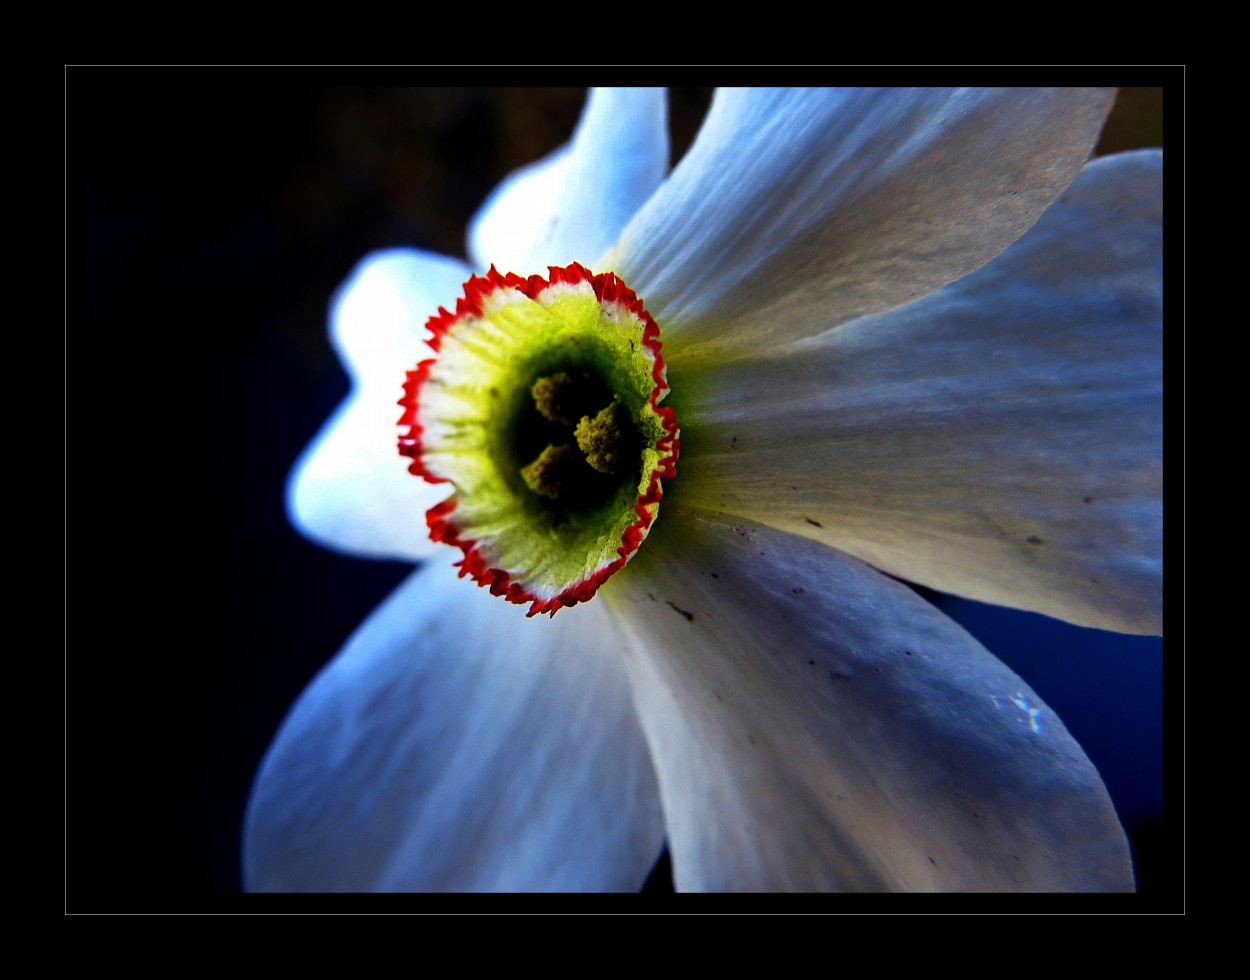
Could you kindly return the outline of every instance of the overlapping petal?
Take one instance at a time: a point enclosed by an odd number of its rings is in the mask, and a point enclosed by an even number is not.
[[[597,605],[555,620],[525,621],[514,608],[435,568],[415,573],[359,630],[293,707],[261,769],[248,811],[244,873],[252,890],[528,891],[638,890],[662,848],[663,832],[654,779],[617,650],[603,648],[607,614]]]
[[[365,257],[336,296],[331,313],[331,339],[352,381],[352,391],[304,452],[293,470],[286,492],[290,518],[306,535],[327,547],[369,557],[416,560],[435,551],[425,520],[425,510],[447,495],[446,489],[432,486],[408,474],[396,447],[404,371],[429,355],[425,322],[441,305],[453,304],[469,272],[460,261],[409,250],[392,250]]]
[[[567,265],[575,261],[589,263],[606,251],[664,178],[669,162],[666,94],[662,88],[593,89],[572,142],[549,157],[508,177],[495,191],[471,223],[468,249],[482,272],[492,264],[521,275],[544,274],[549,265]]]
[[[1025,684],[960,628],[905,587],[834,549],[748,522],[732,523],[714,515],[672,508],[661,517],[673,531],[655,538],[604,596],[621,628],[632,639],[629,662],[637,704],[657,768],[677,886],[681,890],[969,890],[1112,891],[1132,889],[1128,846],[1099,775],[1057,718]]]
[[[1084,626],[1145,633],[1161,632],[1161,154],[1145,151],[1096,160],[1033,230],[991,265],[930,297],[885,315],[865,318],[784,352],[673,381],[696,393],[683,404],[683,490],[690,502],[737,514],[841,548],[892,574],[970,598],[1049,614]]]
[[[1071,89],[753,90],[720,90],[694,145],[671,176],[626,229],[606,264],[644,296],[676,359],[732,358],[812,335],[856,317],[897,307],[965,275],[989,261],[1027,230],[1076,175],[1091,151],[1114,95],[1112,91]]]

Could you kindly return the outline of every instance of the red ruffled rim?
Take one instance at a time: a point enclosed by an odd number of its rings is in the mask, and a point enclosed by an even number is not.
[[[646,536],[654,519],[653,510],[663,497],[661,480],[674,478],[679,449],[679,430],[674,411],[658,404],[668,391],[659,328],[634,291],[613,273],[595,274],[576,262],[566,267],[548,266],[549,278],[498,273],[493,264],[485,276],[471,276],[452,313],[442,307],[426,324],[432,335],[427,344],[438,353],[444,336],[460,319],[483,316],[483,301],[500,289],[516,289],[532,300],[557,283],[575,284],[589,282],[599,302],[619,304],[637,316],[644,325],[642,342],[653,354],[652,378],[654,386],[649,397],[650,408],[659,416],[664,433],[655,446],[661,457],[649,476],[647,489],[639,495],[633,509],[638,519],[623,531],[617,559],[549,599],[541,599],[503,568],[490,566],[481,553],[479,541],[463,536],[452,515],[456,508],[455,493],[427,511],[426,518],[432,540],[459,547],[464,555],[456,564],[460,577],[470,576],[481,586],[515,604],[531,603],[527,618],[589,601],[605,581],[626,564]],[[406,373],[403,398],[397,403],[405,409],[397,424],[408,428],[399,438],[399,454],[410,459],[409,472],[431,483],[453,482],[427,469],[423,461],[422,426],[419,419],[419,392],[437,358],[430,358]]]

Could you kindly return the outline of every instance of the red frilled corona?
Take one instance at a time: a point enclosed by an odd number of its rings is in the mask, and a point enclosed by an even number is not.
[[[529,617],[584,602],[636,552],[657,517],[664,480],[675,477],[679,430],[673,411],[658,404],[669,392],[658,327],[634,292],[613,273],[594,274],[577,263],[549,269],[549,277],[500,274],[493,266],[485,276],[472,276],[452,313],[442,307],[427,323],[436,356],[417,365],[405,382],[399,453],[411,460],[408,470],[430,482],[452,484],[452,495],[426,513],[432,539],[461,548],[460,572],[513,603],[530,603]]]

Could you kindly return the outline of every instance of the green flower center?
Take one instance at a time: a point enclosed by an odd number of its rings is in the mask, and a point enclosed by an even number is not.
[[[442,309],[428,324],[438,356],[409,373],[400,453],[413,459],[410,470],[432,482],[454,484],[454,494],[427,514],[432,537],[462,548],[461,570],[514,602],[531,601],[531,615],[584,601],[633,554],[654,521],[662,493],[660,480],[675,475],[677,425],[671,410],[657,406],[667,391],[657,327],[633,293],[612,274],[595,275],[578,265],[551,268],[551,278],[490,275],[470,280],[454,314]]]
[[[530,491],[574,510],[597,506],[613,495],[623,473],[627,475],[641,463],[641,439],[618,397],[597,377],[585,371],[562,371],[537,379],[530,390],[533,407],[519,427],[518,440],[523,456],[534,444],[546,442],[536,458],[519,472]]]

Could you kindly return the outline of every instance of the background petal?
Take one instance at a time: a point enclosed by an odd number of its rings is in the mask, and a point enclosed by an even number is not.
[[[666,95],[664,89],[593,89],[572,142],[543,160],[511,175],[497,188],[470,225],[469,253],[483,272],[493,262],[501,270],[526,275],[546,272],[547,266],[577,261],[604,272],[593,262],[604,253],[665,177],[669,161]]]
[[[1061,723],[1036,694],[965,632],[906,587],[832,549],[751,523],[666,507],[655,531],[615,588],[603,590],[623,631],[633,640],[629,665],[640,716],[656,762],[677,887],[684,890],[1115,891],[1133,887],[1127,844],[1099,775]]]
[[[440,305],[452,307],[470,273],[460,261],[409,250],[394,250],[372,254],[361,261],[335,297],[331,312],[330,337],[352,382],[352,392],[301,455],[288,479],[287,502],[290,519],[307,537],[330,548],[364,556],[414,560],[443,549],[429,541],[425,510],[446,496],[448,490],[411,475],[397,449],[399,406],[405,372],[432,353],[425,343],[425,323]]]
[[[1026,237],[988,267],[930,297],[888,314],[859,320],[781,354],[686,377],[669,372],[682,421],[682,499],[820,540],[903,578],[970,598],[1040,612],[1086,626],[1136,633],[1161,632],[1161,372],[1161,154],[1143,151],[1096,161]]]
[[[246,884],[253,890],[637,891],[662,848],[663,832],[654,780],[618,653],[603,647],[608,617],[597,603],[551,619],[526,620],[521,611],[438,568],[414,573],[363,626],[297,702],[263,763],[249,807],[244,855]]]
[[[672,175],[625,230],[609,263],[640,295],[665,332],[665,345],[685,358],[738,356],[766,345],[797,340],[862,315],[893,308],[943,286],[985,264],[1028,229],[1076,175],[1092,149],[1115,94],[1111,90],[1016,89],[728,90],[718,92],[698,139]]]

